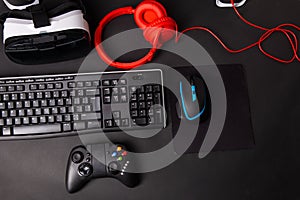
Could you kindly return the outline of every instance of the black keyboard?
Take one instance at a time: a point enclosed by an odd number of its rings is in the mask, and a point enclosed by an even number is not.
[[[100,130],[105,132],[113,131],[143,129],[156,129],[165,128],[166,124],[166,116],[164,106],[164,96],[162,70],[135,70],[137,71],[121,72],[87,73],[59,75],[47,75],[41,76],[0,78],[0,140],[23,139],[27,139],[64,136],[77,134],[79,131]]]

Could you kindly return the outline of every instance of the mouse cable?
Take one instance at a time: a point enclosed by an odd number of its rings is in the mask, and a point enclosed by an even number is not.
[[[274,28],[266,28],[252,23],[244,18],[239,12],[235,6],[234,1],[235,0],[230,0],[233,8],[238,17],[244,22],[250,26],[260,30],[265,31],[264,32],[257,42],[251,44],[243,48],[239,49],[232,49],[227,46],[213,31],[205,27],[200,26],[196,26],[188,28],[184,30],[179,34],[178,33],[178,27],[176,24],[176,31],[177,35],[175,40],[176,42],[177,43],[184,33],[194,30],[200,30],[205,31],[211,34],[224,48],[226,50],[231,53],[238,53],[243,52],[253,47],[258,46],[259,50],[266,56],[276,61],[287,64],[292,62],[296,60],[300,61],[300,59],[298,53],[298,39],[295,33],[291,30],[287,29],[288,28],[292,28],[297,30],[300,31],[300,27],[294,24],[288,23],[281,24]],[[267,52],[263,47],[263,42],[271,37],[271,35],[276,32],[279,32],[285,35],[289,42],[291,46],[293,53],[293,55],[291,59],[285,60],[275,56]]]

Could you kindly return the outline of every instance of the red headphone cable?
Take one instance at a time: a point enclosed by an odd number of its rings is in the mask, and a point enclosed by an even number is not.
[[[201,30],[205,31],[209,33],[222,45],[224,49],[231,53],[239,53],[247,50],[253,47],[258,46],[261,52],[266,56],[272,59],[282,63],[287,63],[285,64],[291,63],[296,60],[300,61],[300,59],[298,55],[298,39],[296,35],[293,31],[290,30],[285,28],[286,27],[294,28],[295,29],[299,31],[300,31],[300,27],[294,24],[285,23],[271,29],[260,26],[252,23],[247,20],[240,14],[235,6],[234,1],[235,0],[231,0],[231,3],[235,12],[242,21],[250,26],[261,30],[265,32],[262,35],[257,42],[251,44],[243,48],[235,50],[228,47],[214,32],[207,28],[206,27],[196,26],[183,30],[176,38],[176,43],[177,43],[183,34],[189,31],[196,30]],[[262,45],[265,40],[269,39],[271,35],[276,32],[280,32],[284,34],[287,38],[290,44],[293,51],[293,56],[292,58],[288,60],[284,60],[273,55],[267,52],[263,49]]]

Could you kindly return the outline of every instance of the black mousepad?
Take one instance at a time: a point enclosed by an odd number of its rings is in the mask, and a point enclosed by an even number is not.
[[[242,65],[219,65],[218,68],[223,79],[227,97],[227,114],[223,130],[220,137],[213,150],[214,151],[236,150],[252,148],[255,144],[251,119],[248,91],[247,83],[244,70]],[[198,153],[206,134],[210,121],[210,112],[208,107],[208,111],[205,115],[204,119],[200,119],[200,125],[196,137],[186,153]],[[175,107],[170,110],[173,133],[174,137],[176,135],[180,121],[175,106],[177,103],[177,98],[169,98],[168,102]],[[175,69],[187,78],[198,73],[194,67],[176,67]],[[174,145],[176,151],[176,142]],[[184,134],[189,134],[188,132]]]

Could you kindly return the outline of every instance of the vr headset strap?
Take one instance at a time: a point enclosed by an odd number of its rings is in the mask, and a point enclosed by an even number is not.
[[[48,14],[45,10],[45,9],[42,5],[38,4],[39,5],[34,5],[27,8],[27,10],[31,13],[33,22],[35,28],[39,28],[51,25],[49,19]]]

